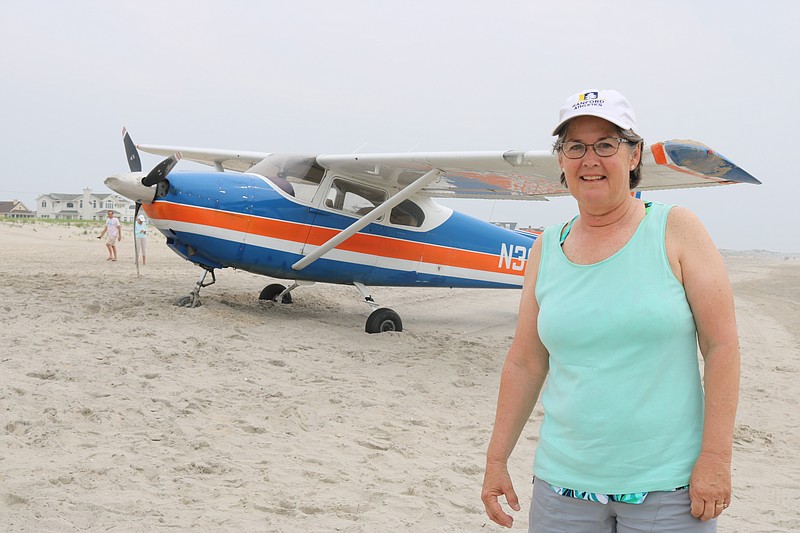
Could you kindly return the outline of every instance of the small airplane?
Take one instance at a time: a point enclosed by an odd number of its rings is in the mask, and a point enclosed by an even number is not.
[[[371,333],[402,330],[402,320],[394,310],[378,305],[371,296],[368,286],[479,288],[521,288],[527,257],[538,232],[505,229],[435,203],[434,198],[540,200],[569,194],[561,184],[557,158],[549,151],[507,151],[354,154],[343,155],[283,154],[134,144],[125,128],[122,135],[131,172],[106,178],[108,188],[136,202],[136,215],[141,207],[175,253],[204,270],[190,293],[174,301],[177,306],[194,307],[201,305],[199,290],[216,282],[214,270],[229,267],[291,282],[269,284],[260,291],[259,299],[291,303],[294,289],[317,282],[355,285],[371,309],[364,331]],[[694,141],[670,140],[649,145],[643,152],[643,174],[638,191],[743,183],[760,184],[757,179],[705,145]],[[215,167],[215,172],[172,171],[180,158]],[[138,150],[167,157],[145,175]]]

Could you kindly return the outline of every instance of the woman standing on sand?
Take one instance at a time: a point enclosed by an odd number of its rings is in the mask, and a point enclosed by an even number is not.
[[[732,292],[721,257],[701,222],[687,209],[643,202],[629,193],[639,184],[643,143],[632,107],[620,93],[608,90],[583,92],[569,97],[560,111],[555,148],[565,184],[577,202],[579,213],[570,223],[549,227],[533,245],[522,292],[517,329],[503,368],[494,429],[488,450],[482,497],[489,518],[509,528],[514,519],[504,512],[497,498],[502,495],[514,511],[520,509],[506,464],[541,391],[544,414],[534,464],[534,484],[530,515],[530,532],[715,531],[717,518],[731,502],[730,470],[733,429],[738,397],[739,355]],[[705,396],[697,361],[698,343],[705,363]]]
[[[134,231],[137,259],[140,253],[141,254],[142,260],[142,264],[146,266],[146,259],[147,251],[146,253],[147,241],[147,231],[148,225],[143,214],[138,215],[138,216],[134,226]]]

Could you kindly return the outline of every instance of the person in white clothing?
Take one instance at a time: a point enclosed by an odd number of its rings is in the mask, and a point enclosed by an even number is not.
[[[98,237],[100,239],[107,234],[106,246],[109,254],[107,261],[117,261],[117,255],[116,242],[121,241],[122,239],[121,225],[118,219],[114,215],[114,211],[110,210],[107,213],[107,217],[106,226]]]

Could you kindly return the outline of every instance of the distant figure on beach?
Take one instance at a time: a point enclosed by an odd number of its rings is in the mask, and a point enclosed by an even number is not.
[[[721,256],[701,222],[688,209],[639,200],[631,194],[641,178],[643,141],[630,102],[615,90],[575,93],[560,109],[554,148],[562,173],[560,179],[577,202],[579,214],[569,222],[548,227],[532,246],[521,296],[517,328],[502,371],[494,428],[488,449],[482,495],[487,515],[496,523],[510,528],[513,522],[498,500],[501,495],[515,512],[521,509],[506,463],[540,395],[544,415],[536,448],[529,532],[632,532],[647,531],[716,532],[716,519],[731,504],[731,455],[739,385],[739,351],[732,290]],[[701,381],[697,347],[704,358],[704,376]]]
[[[98,240],[102,238],[104,234],[107,234],[106,246],[109,254],[107,261],[117,261],[117,253],[116,242],[122,240],[121,226],[119,220],[114,216],[114,212],[112,210],[108,210],[107,215],[106,226],[98,237]]]
[[[146,266],[146,257],[147,231],[148,225],[144,216],[141,213],[137,218],[134,228],[134,230],[137,258],[139,253],[141,254],[142,260],[142,264]]]

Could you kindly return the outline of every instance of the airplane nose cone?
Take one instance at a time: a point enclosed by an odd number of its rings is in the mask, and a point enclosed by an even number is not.
[[[145,174],[140,172],[133,172],[109,177],[104,180],[105,185],[110,189],[119,194],[136,202],[149,203],[153,201],[156,192],[154,187],[149,187],[142,185],[141,181]]]

